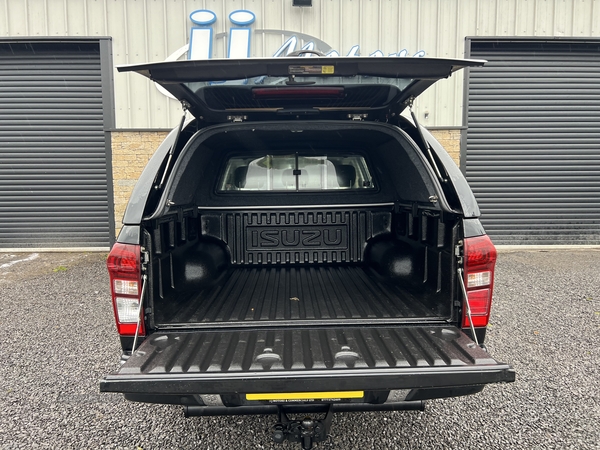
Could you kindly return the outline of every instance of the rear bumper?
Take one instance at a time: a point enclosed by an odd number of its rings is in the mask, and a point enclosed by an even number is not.
[[[244,394],[227,393],[220,395],[167,395],[145,394],[124,394],[125,399],[134,402],[181,405],[185,408],[186,415],[227,415],[270,414],[276,411],[276,407],[284,406],[289,413],[302,412],[325,412],[328,402],[310,401],[297,403],[281,402],[265,402],[247,401]],[[381,391],[366,391],[364,397],[360,401],[334,403],[334,412],[367,411],[388,411],[424,409],[424,400],[472,395],[480,392],[484,389],[484,385],[480,386],[465,386],[453,388],[445,388]],[[262,412],[251,412],[260,410]],[[209,404],[205,403],[206,398]]]

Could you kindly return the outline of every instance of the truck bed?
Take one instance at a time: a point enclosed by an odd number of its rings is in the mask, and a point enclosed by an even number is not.
[[[449,302],[429,301],[427,292],[420,291],[417,296],[408,289],[377,275],[373,270],[360,266],[335,266],[283,267],[279,266],[237,267],[229,269],[213,286],[194,292],[182,294],[178,299],[161,305],[155,317],[156,325],[207,325],[215,323],[230,324],[234,326],[277,322],[279,326],[288,321],[294,325],[339,322],[344,323],[378,321],[389,319],[392,323],[409,322],[413,319],[437,321],[449,318]]]

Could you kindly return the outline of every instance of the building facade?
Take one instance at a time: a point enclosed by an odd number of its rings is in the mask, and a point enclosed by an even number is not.
[[[600,85],[597,45],[600,41],[600,0],[313,0],[311,7],[295,7],[292,0],[2,0],[0,6],[4,19],[0,19],[1,81],[8,87],[26,64],[32,73],[17,87],[27,93],[43,83],[44,71],[50,70],[57,79],[73,79],[67,101],[56,94],[62,88],[56,83],[52,96],[40,90],[19,107],[19,133],[10,134],[16,118],[0,114],[0,154],[6,170],[0,169],[0,201],[9,207],[0,225],[0,248],[70,246],[107,248],[121,226],[120,220],[134,183],[159,142],[181,117],[180,105],[143,77],[115,72],[116,65],[189,58],[256,57],[280,55],[305,48],[341,56],[462,58],[468,56],[490,60],[494,79],[485,85],[486,69],[458,74],[433,86],[415,102],[419,122],[433,130],[467,175],[482,206],[484,223],[499,242],[600,244],[600,162],[594,140],[600,136]],[[562,72],[563,61],[572,73],[588,73],[578,79],[586,107],[570,116],[584,119],[585,127],[575,125],[576,120],[551,121],[583,101],[569,91],[569,77]],[[510,122],[502,127],[509,110],[519,109],[519,99],[529,99],[524,107],[554,112],[536,115],[534,132]],[[542,73],[555,72],[554,79],[525,83],[533,75],[521,66],[520,78],[510,79],[511,68],[523,58]],[[35,59],[43,52],[48,62],[53,52],[70,55],[61,65],[73,73],[59,73]],[[531,209],[539,197],[544,205],[530,223],[514,226],[520,220],[510,211]],[[98,55],[94,73],[84,73],[76,61]],[[506,153],[494,153],[501,145],[529,150],[525,159]],[[20,100],[1,86],[0,101],[9,107]],[[94,154],[73,136],[87,134],[97,144]],[[550,86],[551,98],[536,98],[540,83]],[[586,169],[587,174],[579,180],[573,173],[561,173],[567,159],[570,172]],[[512,93],[522,97],[504,104],[497,100]],[[60,231],[80,233],[80,239],[68,240]],[[51,149],[42,142],[49,132],[56,144]],[[97,111],[85,99],[95,98],[105,113]],[[526,147],[535,136],[542,143],[539,149]],[[565,190],[552,190],[553,175]],[[534,223],[539,228],[533,239],[527,232]],[[40,240],[29,238],[43,229],[47,231]],[[506,141],[502,134],[508,128],[514,139]],[[492,109],[481,112],[478,106],[483,101]],[[40,135],[36,137],[26,132],[28,126]],[[18,177],[17,189],[8,182]],[[36,226],[30,226],[34,217],[41,218]],[[564,135],[556,135],[556,128],[564,129]],[[74,206],[80,207],[78,214],[71,214]],[[529,123],[525,114],[518,123]],[[552,103],[562,95],[565,102]],[[583,133],[582,142],[572,138]],[[516,90],[504,85],[519,84]],[[76,112],[70,117],[65,108]],[[535,59],[547,53],[552,57]],[[473,133],[464,130],[473,125]]]

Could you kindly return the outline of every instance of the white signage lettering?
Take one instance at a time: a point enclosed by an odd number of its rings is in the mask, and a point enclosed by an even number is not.
[[[233,26],[229,30],[228,37],[227,58],[241,59],[250,57],[251,48],[250,44],[252,34],[268,34],[289,36],[285,42],[273,53],[273,57],[286,56],[297,50],[300,35],[305,44],[299,49],[323,51],[327,57],[339,57],[340,53],[327,44],[316,37],[300,33],[283,30],[251,29],[251,25],[255,22],[256,18],[253,12],[246,10],[237,10],[229,13],[229,20]],[[212,25],[217,21],[217,15],[212,10],[195,10],[189,16],[194,25],[191,29],[189,43],[185,45],[169,56],[165,61],[175,61],[187,53],[187,58],[191,60],[208,59],[212,58],[215,35]],[[360,48],[358,44],[351,47],[345,56],[351,57],[360,56]],[[388,54],[387,57],[408,57],[408,49],[403,49],[397,52]],[[370,57],[385,57],[383,51],[377,50],[369,54]],[[169,97],[174,98],[170,93],[158,85],[156,85],[160,92]],[[420,50],[411,56],[414,57],[425,57],[425,50]],[[307,53],[302,57],[311,57],[313,54]],[[221,39],[226,36],[218,36],[217,39]]]
[[[208,59],[212,57],[213,39],[213,31],[211,26],[217,19],[217,15],[209,10],[198,10],[190,13],[190,19],[196,26],[192,28],[190,36],[190,47],[188,53],[188,59]],[[229,20],[235,26],[230,28],[228,39],[228,45],[227,58],[246,58],[250,56],[250,42],[252,31],[250,27],[255,21],[256,17],[250,10],[236,10],[229,14]],[[254,30],[254,33],[286,35],[290,36],[282,46],[273,53],[273,57],[287,55],[297,50],[299,40],[296,33],[283,30]],[[315,41],[323,42],[311,36],[303,35],[303,39],[306,43],[300,48],[304,50],[324,50],[327,56],[340,56],[339,51],[330,48],[324,49],[319,49]],[[360,45],[353,45],[345,56],[360,56]],[[387,57],[408,57],[408,51],[404,49],[397,52],[388,54]],[[381,57],[385,56],[382,50],[376,50],[368,55],[372,57]],[[425,51],[419,50],[412,57],[425,57]],[[311,53],[302,56],[310,57]]]

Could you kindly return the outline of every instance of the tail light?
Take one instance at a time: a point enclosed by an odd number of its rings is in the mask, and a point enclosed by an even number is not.
[[[136,331],[141,290],[141,249],[139,245],[115,243],[107,259],[107,267],[110,277],[112,299],[117,329],[119,334],[125,336],[134,336]],[[139,335],[143,336],[145,333],[143,319],[140,323]]]
[[[487,235],[464,239],[464,256],[465,262],[464,277],[464,281],[471,313],[472,323],[474,327],[484,327],[488,324],[491,307],[492,295],[494,279],[494,270],[497,257],[497,253],[495,247],[489,237]],[[466,310],[463,313],[463,327],[469,327],[470,325]]]

